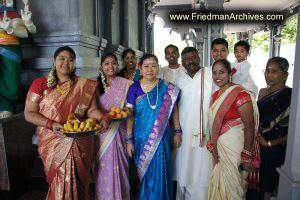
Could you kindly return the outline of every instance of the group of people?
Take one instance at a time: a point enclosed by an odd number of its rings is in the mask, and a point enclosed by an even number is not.
[[[284,162],[291,91],[285,84],[288,74],[288,63],[285,58],[275,57],[268,61],[265,72],[265,77],[268,87],[261,89],[256,103],[257,88],[249,72],[249,64],[246,59],[251,48],[246,41],[239,41],[235,46],[236,62],[232,65],[226,60],[229,52],[227,40],[219,38],[213,41],[211,54],[215,62],[212,66],[204,67],[200,66],[200,59],[197,49],[193,47],[185,47],[181,53],[181,64],[178,63],[179,51],[175,45],[168,45],[165,49],[165,57],[169,65],[159,69],[157,57],[153,54],[144,54],[140,60],[140,68],[136,68],[137,62],[135,52],[131,49],[125,50],[122,55],[124,68],[118,71],[118,58],[112,53],[105,54],[101,59],[100,74],[89,80],[75,75],[75,53],[69,46],[59,47],[54,55],[52,68],[48,76],[34,80],[28,92],[25,109],[26,120],[38,126],[39,152],[43,161],[45,173],[49,184],[47,199],[88,199],[89,182],[94,179],[96,199],[157,199],[166,200],[179,199],[245,199],[248,186],[259,190],[253,190],[248,198],[264,198],[265,193],[269,194],[276,190],[279,176],[275,169]],[[69,138],[60,131],[70,112],[82,118],[89,117],[95,118],[101,126],[95,137]],[[124,109],[128,114],[127,121],[111,120],[107,114],[113,107]],[[270,114],[275,104],[278,109]]]

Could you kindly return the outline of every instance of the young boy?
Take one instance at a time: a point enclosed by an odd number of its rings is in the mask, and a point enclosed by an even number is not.
[[[251,66],[247,60],[246,60],[250,50],[250,45],[245,41],[240,41],[235,44],[234,49],[234,54],[237,60],[232,64],[232,82],[238,84],[242,85],[244,88],[252,92],[256,95],[257,95],[258,89],[251,76],[249,72]]]

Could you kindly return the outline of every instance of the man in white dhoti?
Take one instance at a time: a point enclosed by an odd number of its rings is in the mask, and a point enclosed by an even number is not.
[[[173,83],[180,72],[180,71],[184,70],[184,67],[178,63],[179,53],[178,47],[174,45],[171,44],[167,46],[164,51],[165,53],[165,59],[168,61],[168,65],[163,67],[160,69],[159,78],[166,80],[172,83]]]
[[[178,103],[180,124],[182,128],[182,144],[176,151],[176,160],[175,158],[173,173],[174,177],[177,181],[177,200],[201,200],[207,199],[208,186],[213,166],[212,165],[212,159],[211,155],[205,146],[206,142],[209,138],[207,113],[210,104],[212,92],[212,72],[210,67],[199,67],[200,59],[197,50],[193,47],[187,47],[181,52],[182,64],[186,70],[186,72],[181,72],[176,79],[175,83],[181,90],[181,95]],[[201,132],[202,132],[202,147],[200,142]]]

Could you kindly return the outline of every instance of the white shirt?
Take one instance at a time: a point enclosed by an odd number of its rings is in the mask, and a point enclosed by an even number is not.
[[[174,83],[175,80],[178,75],[181,71],[185,71],[185,69],[181,64],[178,68],[174,69],[173,69],[168,66],[162,67],[160,70],[159,74],[159,78],[166,80],[172,83]]]
[[[256,98],[258,91],[258,89],[255,83],[252,78],[251,73],[250,74],[251,67],[250,63],[246,60],[239,63],[236,60],[233,64],[232,62],[232,69],[236,68],[236,72],[232,75],[232,82],[238,84],[242,85],[245,89],[250,91],[254,93]]]

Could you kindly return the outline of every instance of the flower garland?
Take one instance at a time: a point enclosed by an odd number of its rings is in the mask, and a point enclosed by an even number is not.
[[[55,74],[55,68],[54,64],[53,64],[49,73],[47,80],[47,84],[48,88],[54,87],[57,83],[56,81]]]
[[[106,79],[104,75],[102,70],[100,70],[101,81],[103,85],[104,91],[104,92],[108,92],[106,91],[110,88],[108,86],[107,88]]]

